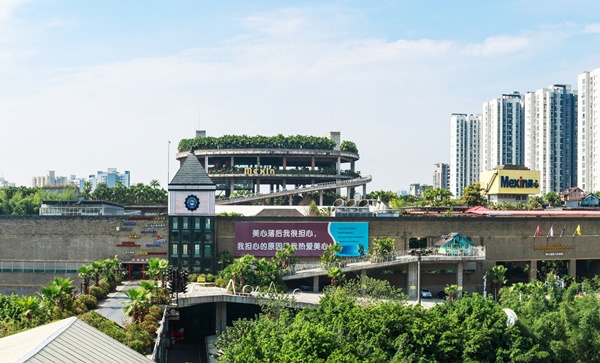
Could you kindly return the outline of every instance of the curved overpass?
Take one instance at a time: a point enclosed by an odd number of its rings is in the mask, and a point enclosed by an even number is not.
[[[242,203],[260,200],[309,192],[321,192],[326,190],[342,188],[350,188],[359,186],[363,186],[372,181],[372,177],[369,176],[357,178],[316,184],[304,187],[300,187],[288,190],[286,189],[270,193],[257,193],[252,195],[233,198],[220,199],[215,203],[218,205],[226,205]]]

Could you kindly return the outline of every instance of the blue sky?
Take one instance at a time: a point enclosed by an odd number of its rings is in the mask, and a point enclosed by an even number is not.
[[[577,74],[600,67],[600,4],[596,1],[372,1],[123,1],[3,0],[0,4],[0,117],[4,129],[0,150],[0,175],[10,182],[28,186],[32,178],[54,169],[58,175],[85,177],[110,167],[131,171],[133,184],[158,179],[164,187],[177,168],[175,148],[180,139],[193,137],[197,129],[206,130],[208,135],[243,134],[252,135],[301,134],[324,135],[331,131],[341,131],[342,139],[356,142],[361,158],[356,169],[374,178],[367,191],[408,189],[409,183],[432,183],[433,163],[449,161],[449,122],[451,113],[481,113],[482,104],[505,93],[533,91],[557,83],[576,86]]]

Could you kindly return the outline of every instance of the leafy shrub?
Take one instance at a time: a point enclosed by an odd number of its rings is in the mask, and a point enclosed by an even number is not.
[[[160,321],[162,319],[164,308],[160,306],[156,305],[151,305],[153,306],[150,306],[148,313],[145,317],[152,316],[156,321]]]
[[[109,295],[107,294],[111,291],[111,287],[109,283],[103,280],[97,285],[101,288],[106,291],[106,294],[104,295]]]
[[[107,293],[101,288],[97,286],[92,286],[94,287],[89,288],[89,294],[93,296],[98,300],[104,299],[107,295]]]
[[[88,294],[82,294],[77,297],[77,301],[81,301],[87,308],[89,310],[95,309],[97,306],[97,299],[94,295]]]
[[[210,274],[206,274],[206,282],[213,282],[215,281],[215,277],[214,275],[209,273]]]
[[[225,288],[227,286],[228,282],[229,281],[223,278],[217,278],[215,281],[216,286],[223,288]]]
[[[206,278],[206,274],[199,274],[197,278],[197,282],[202,283],[206,282],[207,281]]]
[[[188,277],[188,282],[197,282],[198,275],[196,274],[189,274]]]
[[[74,301],[72,308],[73,313],[77,315],[80,315],[85,313],[89,310],[85,304],[82,300],[77,299],[77,300]]]

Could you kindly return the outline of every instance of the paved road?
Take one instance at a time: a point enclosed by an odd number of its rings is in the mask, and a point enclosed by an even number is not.
[[[117,287],[116,292],[110,293],[106,299],[100,301],[96,310],[98,313],[122,326],[126,323],[130,322],[131,318],[124,313],[123,308],[128,304],[129,298],[122,292],[139,286],[139,281],[124,281],[121,285]]]

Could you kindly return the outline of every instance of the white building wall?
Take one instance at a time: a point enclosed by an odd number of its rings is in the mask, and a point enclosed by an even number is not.
[[[540,170],[540,191],[542,195],[550,192],[560,192],[569,187],[576,186],[577,175],[576,158],[577,93],[571,90],[569,85],[554,85],[547,88],[540,89],[534,92],[528,92],[525,96],[523,102],[524,128],[524,165],[531,170]]]
[[[456,114],[451,114],[450,161],[450,190],[453,194],[455,198],[460,198],[465,187],[479,181],[479,177],[480,169],[479,165],[480,161],[480,131],[481,115]]]
[[[591,192],[600,191],[600,156],[598,148],[600,141],[599,128],[600,130],[600,100],[598,97],[600,94],[600,67],[590,72],[587,71],[582,73],[578,76],[578,91],[579,95],[578,110],[578,175],[577,179],[579,188],[587,192]]]
[[[500,165],[523,165],[523,117],[521,103],[521,95],[517,92],[510,94],[505,94],[500,97],[484,103],[482,113],[481,142],[481,160],[480,165],[481,171],[491,170]]]

